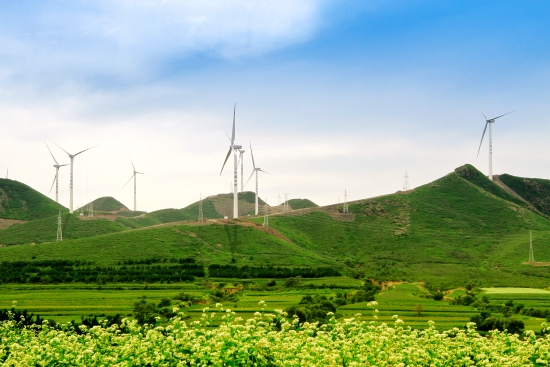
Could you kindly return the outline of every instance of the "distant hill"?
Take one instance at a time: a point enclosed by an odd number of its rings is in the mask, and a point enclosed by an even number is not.
[[[59,204],[23,183],[14,180],[6,179],[0,179],[0,218],[23,220],[28,221],[47,217],[58,214],[59,211],[67,213],[68,209]]]
[[[127,207],[113,197],[102,197],[92,201],[92,202],[85,205],[77,210],[81,209],[87,211],[90,204],[93,204],[93,209],[95,213],[99,211],[104,212],[109,212],[130,211]]]
[[[192,220],[197,220],[199,211],[199,201],[181,209],[164,209],[148,213],[139,217],[129,218],[124,218],[118,217],[116,221],[132,228],[140,228],[160,224]],[[219,219],[225,216],[231,218],[233,215],[233,194],[220,194],[207,197],[202,200],[204,219]],[[239,210],[240,216],[254,215],[255,203],[255,193],[251,192],[243,192],[238,194],[239,200]],[[265,202],[259,198],[259,206],[263,209]]]
[[[288,203],[289,207],[294,210],[301,209],[318,207],[318,205],[308,199],[292,199],[288,201]]]

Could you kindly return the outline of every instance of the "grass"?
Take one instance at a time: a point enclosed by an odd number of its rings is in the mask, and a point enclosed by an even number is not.
[[[513,190],[524,199],[545,215],[550,215],[550,180],[533,178],[526,178],[518,177],[507,174],[500,175],[500,180]]]
[[[0,230],[0,244],[7,245],[38,243],[51,242],[56,241],[58,222],[58,215],[49,217],[11,226],[3,230]],[[129,229],[121,224],[102,219],[81,220],[78,215],[66,213],[62,215],[62,232],[64,240],[92,237],[104,234],[124,231]]]
[[[116,199],[112,197],[102,197],[97,199],[96,199],[90,203],[83,206],[82,209],[87,211],[89,204],[93,204],[93,211],[103,211],[110,212],[123,210],[128,208]]]
[[[301,209],[309,208],[318,207],[318,205],[308,199],[292,199],[288,201],[288,205],[294,210]]]
[[[526,288],[519,288],[505,287],[500,288],[481,288],[487,294],[518,294],[522,295],[529,294],[539,294],[550,295],[550,291],[544,289]]]
[[[0,179],[0,218],[24,220],[33,220],[48,217],[53,215],[57,215],[59,211],[66,212],[69,210],[59,204],[26,185],[17,181],[8,179]]]

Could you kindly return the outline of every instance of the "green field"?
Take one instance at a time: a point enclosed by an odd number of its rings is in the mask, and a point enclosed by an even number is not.
[[[10,308],[13,302],[17,300],[17,308],[60,322],[80,321],[81,317],[96,316],[102,317],[117,314],[132,318],[134,303],[145,295],[148,302],[158,303],[164,298],[172,299],[181,292],[202,298],[201,304],[181,308],[192,320],[201,319],[203,307],[214,307],[214,303],[208,298],[212,290],[201,281],[188,283],[158,284],[110,284],[98,289],[98,285],[88,284],[56,285],[0,285],[0,308]],[[423,297],[427,291],[417,284],[406,283],[396,285],[376,295],[378,321],[392,323],[392,316],[397,315],[408,325],[414,328],[424,329],[428,327],[428,321],[433,320],[438,330],[446,330],[456,327],[461,328],[478,312],[474,307],[451,305],[446,301],[437,301]],[[244,319],[252,317],[254,313],[261,310],[260,301],[265,301],[269,309],[285,309],[299,303],[304,295],[323,295],[330,299],[340,291],[354,292],[347,287],[360,287],[360,282],[352,278],[338,277],[336,278],[304,279],[302,286],[313,284],[320,287],[324,284],[337,285],[345,288],[322,288],[310,289],[303,287],[297,289],[280,287],[267,291],[258,286],[265,285],[266,279],[211,279],[211,284],[223,283],[230,286],[242,285],[243,289],[238,295],[238,300],[224,302],[225,307],[231,309]],[[491,301],[504,303],[510,299],[524,304],[528,307],[550,307],[550,292],[541,293],[539,289],[521,289],[522,293],[480,293],[489,295]],[[344,319],[354,317],[359,320],[373,321],[373,308],[368,306],[366,301],[339,307],[337,313]],[[544,319],[517,315],[525,324],[527,330],[540,331]],[[171,305],[183,307],[180,301],[173,300]],[[418,309],[421,304],[421,311],[419,316]]]

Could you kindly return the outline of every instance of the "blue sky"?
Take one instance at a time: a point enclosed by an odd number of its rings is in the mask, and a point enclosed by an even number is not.
[[[138,181],[138,209],[147,210],[186,206],[200,196],[230,191],[231,166],[218,175],[228,146],[233,104],[237,102],[237,143],[247,146],[251,140],[258,166],[273,174],[260,177],[260,196],[277,205],[277,194],[287,192],[293,197],[306,197],[322,205],[342,200],[345,188],[351,200],[394,192],[402,188],[405,171],[413,188],[445,175],[464,163],[471,163],[487,174],[488,144],[484,140],[479,158],[477,152],[484,122],[476,103],[492,116],[519,109],[493,126],[494,172],[550,179],[546,141],[548,134],[548,86],[550,81],[548,3],[540,1],[280,1],[276,2],[119,0],[115,1],[13,1],[0,3],[0,172],[10,166],[10,176],[48,195],[55,170],[43,140],[48,137],[70,152],[103,143],[75,159],[75,201],[83,203],[100,196],[113,196],[131,207],[132,187],[121,188],[131,174],[130,154],[138,170],[149,173]],[[68,170],[61,171],[60,201],[68,206]],[[250,156],[245,156],[245,176],[250,175]],[[56,147],[53,151],[59,161],[67,160]]]

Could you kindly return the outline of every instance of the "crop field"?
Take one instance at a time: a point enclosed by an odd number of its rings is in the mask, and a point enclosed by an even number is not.
[[[222,283],[231,286],[241,285],[243,289],[234,300],[225,301],[223,305],[245,319],[253,317],[254,313],[260,311],[259,302],[264,301],[270,308],[284,310],[299,303],[304,296],[324,296],[328,299],[334,298],[339,291],[359,286],[361,281],[345,277],[329,277],[316,279],[305,279],[302,284],[305,288],[278,288],[270,291],[260,288],[268,281],[264,279],[211,279],[207,286],[199,281],[192,283],[154,284],[113,284],[105,285],[100,289],[95,285],[86,284],[56,285],[0,285],[0,309],[9,309],[12,305],[13,301],[17,301],[17,309],[24,309],[33,314],[62,323],[73,321],[80,322],[81,317],[97,316],[102,317],[118,314],[125,317],[133,317],[134,304],[145,296],[148,302],[158,303],[165,298],[172,300],[172,306],[181,307],[190,320],[200,320],[204,307],[213,307],[214,303],[209,298],[213,285]],[[421,329],[426,329],[433,320],[438,330],[448,330],[454,327],[463,328],[477,312],[472,306],[450,305],[447,301],[437,301],[425,297],[426,290],[417,284],[405,283],[394,285],[376,295],[377,307],[376,316],[380,322],[392,323],[392,316],[397,315],[411,327]],[[524,293],[485,293],[492,301],[504,303],[511,299],[516,303],[521,302],[527,307],[550,307],[550,292],[538,292],[534,289],[524,289]],[[340,306],[337,311],[340,320],[352,317],[362,321],[373,321],[373,311],[366,301]],[[540,331],[543,318],[518,316],[525,324],[527,330]],[[182,292],[200,298],[200,303],[184,307],[181,302],[172,298]],[[453,296],[461,295],[464,291],[454,291]],[[316,288],[306,288],[314,284]]]

